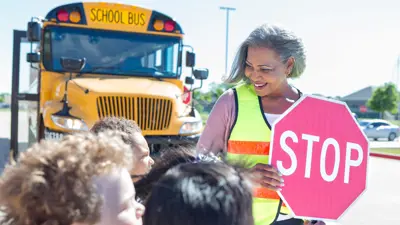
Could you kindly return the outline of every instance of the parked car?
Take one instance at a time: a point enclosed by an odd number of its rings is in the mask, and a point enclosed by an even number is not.
[[[353,116],[357,122],[359,122],[357,114],[353,113],[352,114]]]
[[[394,141],[400,134],[400,127],[385,120],[373,119],[375,120],[360,120],[359,123],[360,127],[361,127],[368,138],[372,139],[377,140],[380,138],[386,138],[390,141]]]

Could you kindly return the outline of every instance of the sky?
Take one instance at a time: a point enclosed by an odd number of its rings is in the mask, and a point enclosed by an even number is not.
[[[237,9],[230,13],[229,30],[228,64],[229,68],[239,45],[249,34],[254,28],[263,23],[276,23],[281,24],[295,32],[303,41],[306,49],[307,59],[307,66],[303,76],[292,83],[305,93],[317,93],[329,96],[343,96],[370,85],[377,86],[389,81],[396,81],[397,61],[400,54],[400,1],[394,0],[337,0],[333,1],[307,0],[190,0],[126,0],[114,1],[108,1],[129,4],[133,4],[160,11],[172,17],[178,21],[186,34],[184,42],[194,48],[196,53],[196,63],[198,68],[208,68],[210,72],[206,85],[210,82],[220,82],[225,70],[226,11],[220,10],[220,6],[233,7]],[[0,76],[0,92],[11,92],[12,53],[13,29],[25,30],[28,21],[34,16],[45,16],[50,10],[59,5],[75,2],[67,0],[15,0],[6,2],[0,17],[3,23],[0,27],[0,41],[3,45],[0,52],[0,66],[2,72]],[[25,60],[29,45],[24,43],[21,58],[21,81],[20,90],[26,90],[29,68]]]

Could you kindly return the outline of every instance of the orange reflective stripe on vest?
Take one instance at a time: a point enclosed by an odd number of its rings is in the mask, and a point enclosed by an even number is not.
[[[232,162],[243,162],[245,166],[250,168],[259,163],[265,164],[269,163],[270,144],[271,132],[270,126],[263,113],[260,103],[260,99],[255,93],[253,85],[239,85],[233,89],[235,95],[236,109],[236,117],[227,142],[226,160]],[[274,222],[280,213],[289,213],[287,207],[282,206],[282,202],[277,192],[263,187],[256,187],[253,191],[253,216],[255,221],[255,225],[268,225]]]
[[[228,143],[228,152],[231,153],[235,154],[256,155],[264,155],[268,156],[269,154],[270,146],[270,142],[263,142],[245,141],[229,140]]]
[[[270,148],[270,142],[266,142],[244,141],[239,141],[229,140],[228,143],[228,152],[232,154],[249,155],[263,155],[267,157],[269,156]],[[263,187],[258,187],[253,189],[253,196],[257,198],[262,198],[280,200],[280,196],[278,195],[276,191],[273,191]],[[286,206],[285,205],[282,201],[282,206]]]

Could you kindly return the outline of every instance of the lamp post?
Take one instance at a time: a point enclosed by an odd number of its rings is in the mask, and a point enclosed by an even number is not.
[[[236,10],[235,8],[227,7],[220,7],[221,10],[226,10],[226,41],[225,60],[225,75],[227,75],[228,61],[228,48],[229,32],[229,15],[230,11],[234,11]]]

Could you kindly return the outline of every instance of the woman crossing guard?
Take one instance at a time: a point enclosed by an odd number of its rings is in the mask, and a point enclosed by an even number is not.
[[[263,24],[255,29],[240,46],[232,66],[231,72],[224,82],[237,85],[233,88],[228,90],[219,98],[210,114],[203,132],[197,145],[198,152],[202,153],[210,151],[216,154],[222,153],[227,161],[244,160],[249,167],[253,168],[254,174],[260,184],[253,192],[253,214],[256,225],[288,225],[307,224],[311,222],[293,218],[290,211],[283,203],[276,191],[285,184],[277,170],[268,165],[271,134],[271,125],[296,101],[302,96],[301,91],[289,84],[288,80],[300,77],[306,66],[306,58],[302,41],[291,32],[277,25]],[[324,224],[322,221],[316,224]]]

